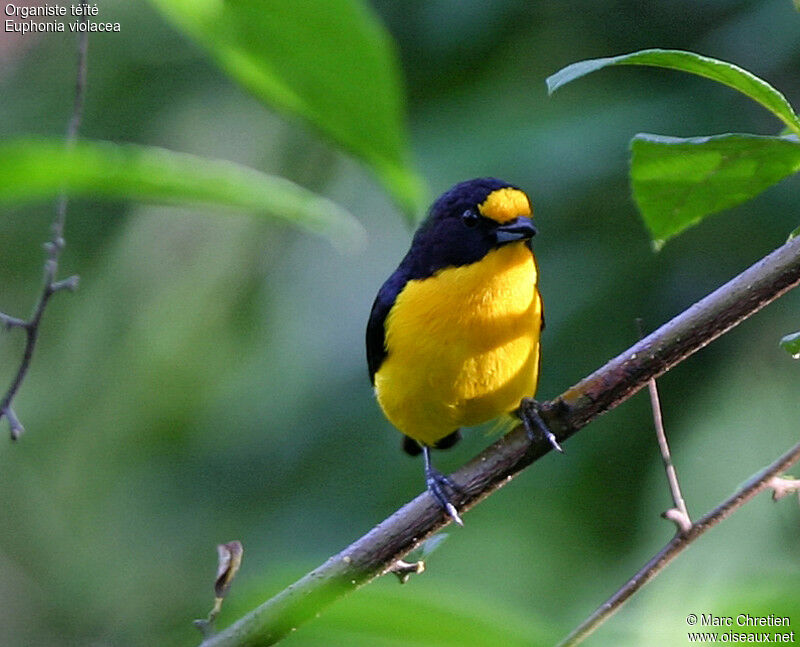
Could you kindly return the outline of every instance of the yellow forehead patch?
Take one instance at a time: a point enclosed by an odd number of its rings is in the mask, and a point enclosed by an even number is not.
[[[488,196],[484,202],[478,205],[478,209],[483,216],[490,218],[500,223],[504,223],[521,216],[531,216],[531,209],[529,199],[525,193],[517,189],[506,187],[494,191]]]

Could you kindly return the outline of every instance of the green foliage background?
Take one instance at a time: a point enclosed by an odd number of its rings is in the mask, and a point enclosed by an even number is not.
[[[377,523],[422,489],[421,465],[399,451],[399,440],[372,399],[364,361],[363,330],[375,291],[405,251],[411,234],[403,216],[372,174],[300,121],[270,113],[145,3],[104,2],[104,18],[122,22],[122,33],[92,36],[84,136],[153,145],[239,162],[320,192],[358,216],[368,233],[368,244],[359,252],[339,253],[323,240],[255,218],[199,209],[72,201],[63,267],[82,276],[80,292],[56,297],[48,311],[37,356],[15,406],[29,433],[0,451],[0,643],[11,645],[189,645],[200,641],[191,623],[211,606],[215,543],[240,538],[245,561],[220,618],[224,625],[279,590]],[[433,195],[464,178],[492,174],[518,184],[532,194],[540,233],[535,241],[547,314],[540,398],[556,395],[637,339],[636,316],[653,329],[777,246],[797,224],[798,177],[788,179],[751,202],[706,220],[654,254],[632,202],[627,177],[628,141],[639,130],[682,137],[727,132],[778,133],[780,124],[742,96],[708,81],[662,70],[608,69],[547,97],[543,79],[571,61],[658,46],[688,49],[734,62],[765,78],[800,106],[800,16],[788,1],[528,3],[521,0],[400,2],[384,0],[371,5],[394,38],[406,83],[411,151]],[[550,456],[484,503],[428,559],[428,571],[401,588],[392,577],[363,589],[287,639],[286,645],[442,645],[550,644],[574,626],[668,540],[674,528],[657,516],[670,505],[646,400],[642,394],[589,427],[566,445],[566,456]],[[798,438],[800,366],[777,346],[781,336],[798,328],[800,294],[790,294],[660,380],[667,428],[691,513],[700,515]],[[591,645],[684,645],[688,613],[789,615],[799,631],[800,519],[796,498],[772,504],[764,494],[697,543],[590,640]],[[68,35],[25,36],[24,47],[4,48],[0,63],[0,138],[62,134],[71,105],[74,44]],[[31,305],[40,281],[41,246],[53,216],[51,204],[4,209],[0,218],[0,310],[23,315]],[[452,470],[490,441],[480,430],[451,452],[437,454],[440,467]],[[23,341],[13,332],[0,337],[0,378],[10,379]]]

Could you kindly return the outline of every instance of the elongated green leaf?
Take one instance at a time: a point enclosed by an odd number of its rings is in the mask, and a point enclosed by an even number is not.
[[[422,182],[410,166],[403,111],[404,101],[401,86],[401,76],[390,36],[362,0],[291,1],[271,0],[151,0],[173,23],[206,49],[225,71],[262,101],[283,112],[303,118],[370,165],[393,196],[409,215],[417,216],[422,198]]]
[[[191,203],[239,208],[276,218],[349,245],[363,239],[362,227],[349,213],[329,200],[315,194],[283,178],[267,175],[250,168],[227,161],[209,159],[159,148],[81,140],[69,149],[60,141],[33,139],[0,143],[0,203],[12,204],[53,198],[63,191],[70,194],[173,204]]]
[[[585,60],[569,65],[548,78],[546,82],[550,93],[567,83],[590,73],[610,66],[627,65],[640,65],[667,68],[687,72],[714,80],[739,91],[768,109],[789,127],[795,134],[800,135],[800,120],[790,104],[782,94],[765,81],[736,65],[690,52],[678,50],[649,49],[613,57]]]
[[[779,342],[780,346],[795,359],[800,359],[800,332],[796,332],[785,336]]]
[[[684,139],[639,133],[632,141],[631,178],[634,198],[656,245],[661,246],[666,240],[701,220],[705,216],[744,202],[789,175],[800,170],[800,144],[796,137],[771,137],[743,134],[732,134]]]
[[[535,614],[521,615],[466,590],[460,595],[446,589],[440,596],[419,592],[411,594],[396,585],[393,590],[371,587],[329,609],[319,620],[299,629],[289,643],[299,647],[327,645],[354,647],[397,647],[404,646],[425,647],[484,647],[488,646],[521,647],[555,644],[556,635],[550,625]]]

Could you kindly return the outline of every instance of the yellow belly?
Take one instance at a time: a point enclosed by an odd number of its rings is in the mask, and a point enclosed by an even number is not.
[[[432,278],[409,281],[398,297],[385,322],[387,356],[375,376],[375,388],[378,401],[388,419],[403,433],[424,444],[431,445],[461,426],[475,425],[516,409],[523,397],[534,395],[538,379],[539,348],[542,308],[537,286],[537,272],[532,253],[524,242],[507,245],[492,251],[478,263],[442,270]]]

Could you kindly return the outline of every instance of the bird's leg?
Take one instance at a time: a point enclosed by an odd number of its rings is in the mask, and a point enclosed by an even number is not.
[[[540,405],[534,398],[523,398],[519,408],[516,413],[521,420],[525,428],[527,436],[531,442],[537,442],[545,438],[553,448],[563,454],[563,450],[555,436],[545,423],[540,414]]]
[[[450,496],[457,490],[457,486],[448,478],[433,467],[431,463],[430,451],[430,447],[424,445],[422,449],[423,453],[426,484],[428,491],[441,508],[443,508],[453,521],[459,525],[463,526],[463,522],[458,513],[455,507],[450,500]]]

